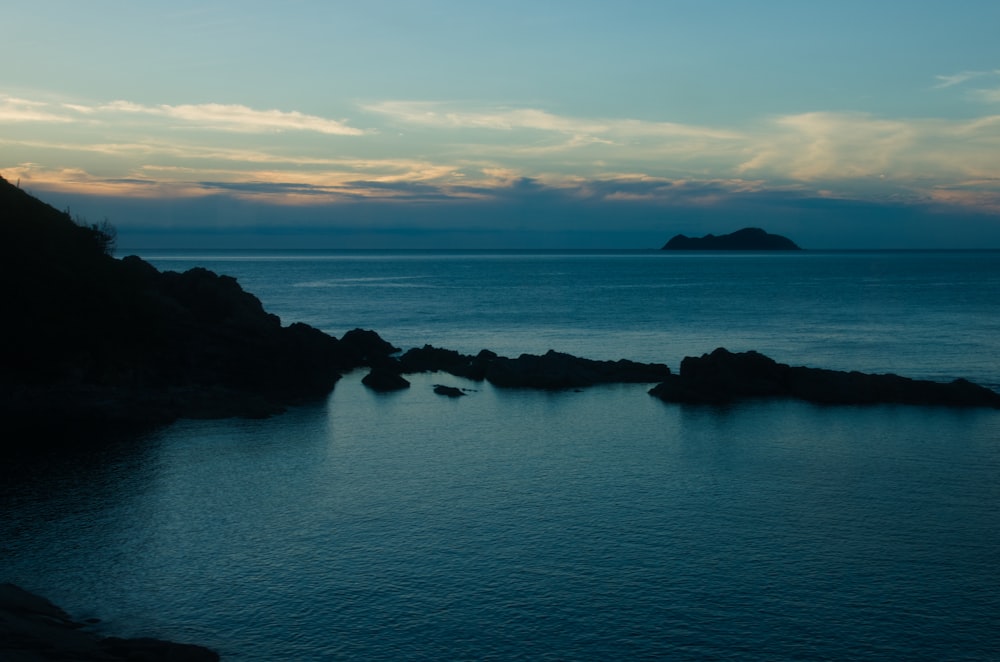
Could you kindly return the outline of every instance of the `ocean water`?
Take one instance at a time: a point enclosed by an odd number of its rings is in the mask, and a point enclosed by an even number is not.
[[[892,406],[825,407],[795,402],[751,402],[722,407],[668,405],[649,396],[644,385],[605,386],[557,393],[499,389],[445,375],[414,375],[409,391],[379,396],[363,387],[358,372],[342,379],[327,400],[268,420],[187,421],[98,451],[45,459],[0,471],[0,578],[46,594],[79,617],[97,616],[107,634],[156,636],[205,643],[232,660],[439,659],[753,659],[1000,660],[1000,412]],[[472,353],[486,347],[505,355],[554,349],[592,358],[662,361],[676,369],[681,358],[721,347],[758,350],[786,363],[948,380],[959,376],[1000,388],[1000,252],[729,254],[636,252],[444,252],[152,253],[143,256],[162,269],[201,266],[233,275],[286,322],[304,321],[338,335],[353,327],[372,328],[403,349],[428,343]],[[473,389],[455,401],[432,393],[435,382]]]

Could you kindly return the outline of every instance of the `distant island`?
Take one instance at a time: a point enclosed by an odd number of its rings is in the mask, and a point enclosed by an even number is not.
[[[755,251],[802,250],[799,246],[786,237],[775,234],[771,234],[759,228],[744,228],[729,234],[719,235],[708,234],[700,238],[694,238],[679,234],[670,239],[661,250],[695,250],[718,251],[747,250]]]

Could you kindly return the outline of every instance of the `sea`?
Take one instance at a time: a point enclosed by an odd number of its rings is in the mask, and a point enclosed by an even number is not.
[[[500,388],[443,374],[414,375],[406,391],[380,395],[365,388],[359,371],[343,377],[327,398],[268,419],[187,420],[100,448],[24,460],[0,473],[0,578],[45,595],[104,635],[154,637],[209,645],[231,661],[310,660],[1000,660],[1000,411],[907,406],[824,406],[794,401],[747,401],[724,406],[667,404],[648,395],[649,385],[611,385],[554,392]],[[473,354],[486,347],[506,357],[555,350],[589,358],[664,362],[677,371],[681,360],[720,348],[759,351],[783,363],[947,381],[961,377],[1000,391],[1000,251],[807,251],[784,253],[680,253],[656,251],[148,251],[138,253],[164,271],[202,267],[233,276],[285,323],[304,322],[338,336],[353,328],[373,329],[402,350],[427,344]],[[468,389],[461,399],[434,394],[435,383]]]

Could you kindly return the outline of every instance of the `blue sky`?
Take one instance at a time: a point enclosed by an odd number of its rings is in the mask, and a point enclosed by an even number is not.
[[[1000,3],[993,1],[919,2],[703,1],[469,1],[89,2],[8,3],[0,29],[0,174],[59,207],[118,225],[122,247],[185,245],[379,247],[658,247],[674,234],[721,233],[752,225],[783,233],[807,247],[1000,247]]]

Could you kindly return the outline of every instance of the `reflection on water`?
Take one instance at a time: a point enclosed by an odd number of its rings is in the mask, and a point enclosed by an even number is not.
[[[0,536],[6,578],[42,592],[80,615],[99,615],[108,631],[199,641],[242,661],[274,659],[740,657],[746,654],[772,658],[985,659],[999,654],[1000,575],[995,572],[995,551],[1000,543],[1000,414],[988,412],[889,407],[823,407],[787,402],[743,404],[724,408],[669,406],[646,395],[642,386],[612,386],[558,394],[499,390],[441,375],[416,376],[409,392],[372,394],[352,374],[338,385],[326,406],[303,408],[267,421],[182,422],[129,447],[49,463],[4,479]],[[478,389],[457,401],[435,395],[430,386],[441,381]]]

